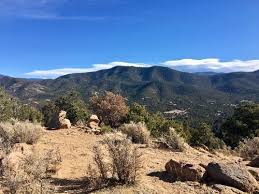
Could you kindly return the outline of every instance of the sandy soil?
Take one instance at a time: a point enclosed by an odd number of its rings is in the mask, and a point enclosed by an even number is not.
[[[154,193],[161,194],[165,193],[180,194],[184,193],[188,194],[197,193],[231,193],[231,190],[223,191],[218,189],[214,189],[205,185],[194,182],[182,182],[170,180],[165,172],[165,163],[171,159],[196,162],[197,163],[207,164],[212,161],[229,161],[227,160],[236,161],[240,159],[236,157],[225,156],[222,154],[212,154],[204,150],[197,150],[193,148],[188,149],[188,151],[184,153],[180,153],[148,147],[142,147],[140,149],[143,154],[143,168],[140,173],[139,181],[136,186],[127,187],[119,186],[111,188],[106,188],[98,191],[92,192],[97,193],[129,193],[150,194]],[[74,128],[68,130],[66,129],[50,131],[45,131],[44,135],[35,146],[36,150],[41,151],[52,149],[59,150],[62,158],[62,162],[60,166],[60,169],[57,174],[53,176],[52,184],[55,186],[56,193],[89,193],[88,186],[90,185],[86,179],[86,174],[88,167],[92,162],[92,148],[98,141],[102,139],[102,136],[91,135]]]

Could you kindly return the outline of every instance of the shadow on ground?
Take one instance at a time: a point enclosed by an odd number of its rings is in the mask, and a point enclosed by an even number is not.
[[[95,191],[107,188],[111,188],[117,185],[115,183],[113,180],[109,180],[106,182],[99,183],[93,187],[89,178],[87,177],[83,177],[85,178],[75,179],[56,179],[58,178],[52,179],[51,184],[58,188],[56,192],[63,193],[83,194],[91,193]]]
[[[161,180],[167,182],[172,183],[176,181],[176,179],[174,178],[165,171],[155,171],[157,172],[152,172],[148,174],[148,176],[155,177],[157,177]]]

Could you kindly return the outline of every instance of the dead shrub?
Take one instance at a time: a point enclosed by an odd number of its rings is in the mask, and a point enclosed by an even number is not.
[[[41,125],[36,123],[32,123],[27,121],[24,122],[16,121],[12,123],[0,123],[0,133],[1,137],[5,143],[6,144],[12,145],[16,143],[23,143],[32,144],[36,143],[42,134],[43,129]]]
[[[160,143],[161,147],[171,149],[169,150],[176,151],[181,151],[179,152],[185,151],[186,147],[185,144],[186,144],[183,138],[178,135],[175,130],[171,128],[167,134],[163,135],[160,139]]]
[[[18,163],[14,169],[9,165],[3,165],[3,187],[7,188],[8,192],[12,194],[21,193],[27,193],[36,194],[40,193],[42,194],[53,193],[53,189],[50,185],[47,178],[51,175],[49,169],[54,167],[51,165],[57,165],[61,162],[59,156],[58,152],[55,152],[51,150],[47,152],[42,154],[34,152],[30,155],[23,157]]]
[[[250,160],[254,158],[255,156],[259,155],[259,137],[254,137],[256,138],[248,139],[243,140],[245,141],[240,142],[238,147],[234,150],[237,152],[239,156],[245,159]]]
[[[121,132],[127,135],[127,137],[131,139],[133,143],[145,144],[149,144],[150,136],[150,134],[148,130],[147,129],[145,124],[140,122],[138,123],[130,122],[132,123],[122,125],[119,129],[120,129]]]
[[[108,134],[101,143],[98,147],[94,148],[94,161],[98,171],[100,179],[102,180],[102,183],[106,183],[110,181],[114,181],[120,184],[135,184],[138,173],[141,167],[141,159],[140,161],[141,154],[138,153],[138,149],[132,145],[131,140],[127,139],[125,134],[120,133],[114,134]]]

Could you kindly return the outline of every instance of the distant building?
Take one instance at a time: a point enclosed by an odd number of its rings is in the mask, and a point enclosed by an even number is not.
[[[174,109],[174,110],[164,112],[165,117],[169,119],[172,119],[178,116],[182,116],[187,114],[187,111],[185,110]]]

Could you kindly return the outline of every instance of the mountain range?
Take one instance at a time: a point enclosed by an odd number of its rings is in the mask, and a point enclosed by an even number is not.
[[[43,103],[44,101],[54,99],[71,91],[74,90],[80,93],[85,101],[87,102],[91,96],[97,93],[102,93],[105,91],[111,91],[122,95],[127,98],[129,102],[136,101],[145,105],[150,111],[168,111],[178,109],[188,112],[187,116],[190,120],[194,119],[205,120],[214,120],[218,117],[221,117],[230,111],[241,101],[247,100],[259,102],[259,71],[251,72],[242,72],[221,74],[207,73],[187,73],[174,70],[166,67],[156,66],[146,68],[134,67],[126,67],[118,66],[110,69],[87,73],[73,74],[62,76],[56,79],[40,80],[31,80],[19,78],[14,78],[6,76],[0,76],[0,85],[10,94],[27,103],[38,105]]]

